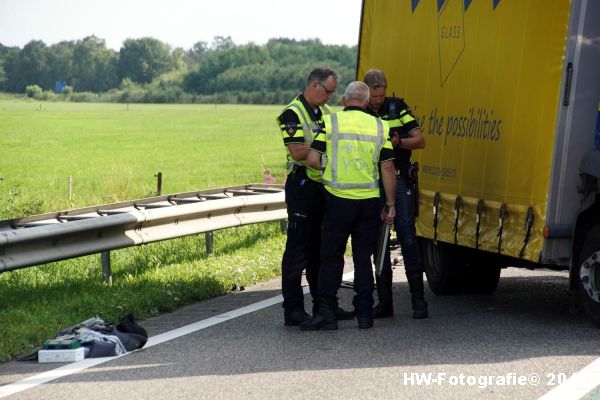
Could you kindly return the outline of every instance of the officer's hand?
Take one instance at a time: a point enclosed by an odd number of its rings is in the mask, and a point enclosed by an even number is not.
[[[395,207],[393,206],[389,206],[387,207],[388,209],[386,213],[386,208],[384,208],[381,212],[381,220],[384,222],[388,225],[392,225],[395,217]]]
[[[392,143],[392,144],[395,148],[397,146],[399,142],[399,138],[398,134],[394,132],[394,133],[391,134],[390,139]]]

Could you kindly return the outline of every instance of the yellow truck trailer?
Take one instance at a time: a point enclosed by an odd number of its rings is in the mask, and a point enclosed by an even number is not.
[[[572,288],[594,322],[600,324],[600,151],[595,146],[594,136],[600,120],[600,0],[363,0],[357,72],[359,80],[369,68],[383,69],[388,79],[388,93],[404,98],[422,127],[427,147],[413,153],[413,161],[419,161],[420,204],[417,230],[429,285],[436,294],[467,292],[491,292],[496,288],[501,268],[508,266],[539,267],[569,270]]]

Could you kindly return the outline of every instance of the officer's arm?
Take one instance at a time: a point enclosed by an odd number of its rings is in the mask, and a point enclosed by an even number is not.
[[[409,132],[407,138],[398,138],[397,143],[397,147],[404,149],[412,150],[425,148],[425,141],[424,136],[420,128],[421,127],[416,127]]]
[[[322,155],[326,150],[325,133],[321,130],[315,137],[312,143],[306,159],[308,166],[312,168],[317,170],[322,169],[321,161]]]
[[[290,153],[292,157],[295,161],[307,160],[307,155],[308,157],[309,153],[310,148],[304,144],[294,143],[289,143],[287,146]]]
[[[425,148],[425,140],[421,129],[418,123],[412,114],[410,108],[403,99],[393,99],[397,102],[397,106],[400,111],[398,117],[401,126],[396,127],[396,135],[391,135],[393,145],[403,149],[412,150]]]
[[[321,169],[321,153],[313,149],[310,149],[306,158],[306,159],[308,166],[312,168],[317,170]]]
[[[310,147],[304,144],[305,136],[298,116],[292,109],[286,109],[277,119],[282,135],[284,143],[287,147],[292,158],[296,161],[305,160]]]

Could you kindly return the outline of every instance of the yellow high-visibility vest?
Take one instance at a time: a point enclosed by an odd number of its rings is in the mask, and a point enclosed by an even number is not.
[[[324,117],[325,135],[321,135],[314,140],[326,140],[326,164],[323,174],[323,180],[326,190],[339,197],[351,199],[362,199],[379,197],[379,174],[378,167],[381,149],[385,147],[392,150],[392,144],[387,138],[389,127],[385,121],[358,110],[349,110]]]
[[[315,122],[313,122],[303,104],[297,96],[296,98],[287,105],[282,112],[288,109],[290,109],[296,113],[300,121],[300,125],[295,134],[296,137],[302,137],[304,140],[304,144],[310,147],[314,137],[321,129],[320,123],[322,123],[322,119]],[[289,173],[292,169],[294,164],[307,167],[307,176],[311,179],[318,182],[322,182],[322,175],[320,170],[314,169],[308,167],[305,160],[297,161],[292,158],[288,149],[287,152],[287,168]],[[323,116],[331,114],[332,112],[331,107],[324,105],[320,107]],[[284,139],[287,135],[286,126],[277,120]]]

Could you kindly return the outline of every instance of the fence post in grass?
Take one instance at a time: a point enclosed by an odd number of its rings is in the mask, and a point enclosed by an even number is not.
[[[73,182],[72,176],[69,176],[68,179],[68,197],[69,203],[71,206],[72,202],[72,180]]]
[[[112,286],[112,275],[111,270],[110,255],[110,251],[106,251],[101,253],[101,257],[102,271],[104,278],[105,282],[107,282],[109,286]]]
[[[158,173],[154,175],[157,179],[157,196],[160,196],[162,192],[162,172],[158,172]]]
[[[206,253],[208,254],[212,254],[213,250],[213,232],[206,232],[205,235],[206,249]]]

